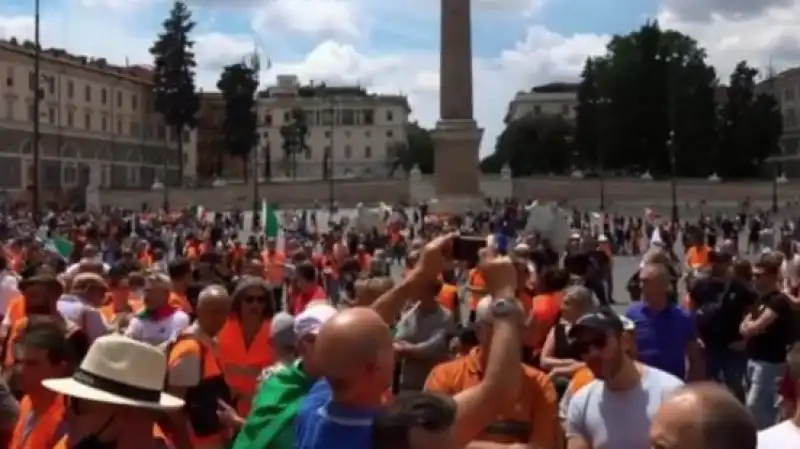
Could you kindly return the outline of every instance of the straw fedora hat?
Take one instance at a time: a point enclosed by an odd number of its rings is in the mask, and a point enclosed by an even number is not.
[[[183,400],[162,392],[167,366],[165,355],[156,348],[121,335],[108,335],[99,338],[92,344],[80,367],[70,378],[46,379],[42,383],[45,388],[72,397],[97,402],[158,410],[172,410],[181,408],[184,404]]]

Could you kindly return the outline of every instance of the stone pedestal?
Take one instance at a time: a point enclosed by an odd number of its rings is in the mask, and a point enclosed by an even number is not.
[[[435,148],[434,155],[434,180],[437,202],[431,205],[435,213],[446,213],[461,214],[468,210],[477,211],[481,210],[485,207],[482,193],[480,189],[479,168],[479,148],[483,133],[483,129],[478,127],[475,121],[470,119],[448,119],[439,121],[432,133]]]

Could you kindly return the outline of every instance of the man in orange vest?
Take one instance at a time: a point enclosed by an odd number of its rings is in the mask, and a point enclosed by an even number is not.
[[[17,366],[19,370],[18,387],[24,395],[20,403],[19,417],[14,428],[9,447],[16,449],[32,449],[49,448],[61,439],[66,432],[65,411],[65,399],[60,395],[42,386],[43,380],[66,376],[71,372],[74,360],[69,359],[70,350],[64,331],[57,322],[52,322],[30,324],[18,344]]]

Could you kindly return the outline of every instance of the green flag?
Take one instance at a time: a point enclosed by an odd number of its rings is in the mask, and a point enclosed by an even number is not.
[[[292,424],[302,401],[313,385],[315,380],[306,375],[298,361],[291,365],[283,367],[262,381],[253,400],[251,410],[232,447],[234,449],[268,448],[273,449],[293,449],[295,445]]]
[[[267,200],[262,200],[261,219],[265,236],[269,238],[277,238],[280,230],[280,225],[277,213],[278,212],[265,201]]]
[[[46,250],[55,253],[59,254],[62,258],[67,259],[69,258],[73,250],[74,244],[70,241],[59,236],[55,236],[55,237],[46,241],[44,246]]]

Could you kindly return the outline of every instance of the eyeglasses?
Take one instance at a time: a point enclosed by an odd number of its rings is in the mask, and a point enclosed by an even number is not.
[[[608,343],[608,336],[604,333],[598,333],[587,338],[583,338],[577,339],[571,342],[571,346],[575,354],[582,356],[588,353],[593,348],[599,350],[604,349]]]

